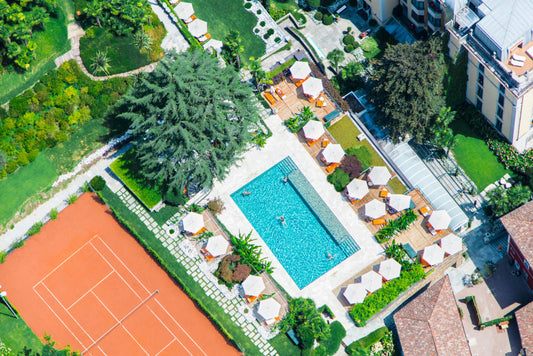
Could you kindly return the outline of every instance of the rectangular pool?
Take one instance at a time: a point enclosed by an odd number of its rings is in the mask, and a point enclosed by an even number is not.
[[[351,255],[359,250],[359,247],[296,166],[289,156],[250,182],[233,193],[232,198],[261,237],[269,247],[299,288],[303,288]],[[280,222],[280,217],[284,217],[285,223]],[[244,191],[252,193],[243,196]],[[286,176],[288,181],[283,181]]]

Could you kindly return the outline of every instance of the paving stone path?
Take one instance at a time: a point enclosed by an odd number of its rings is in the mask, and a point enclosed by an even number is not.
[[[155,235],[162,243],[176,258],[185,268],[188,274],[194,278],[202,287],[206,292],[206,294],[215,300],[224,310],[230,316],[232,321],[237,324],[259,349],[263,355],[272,356],[278,354],[275,350],[262,335],[260,328],[256,321],[250,322],[239,311],[245,304],[241,297],[230,297],[221,292],[217,287],[206,275],[201,269],[200,265],[205,262],[199,257],[191,258],[185,254],[179,246],[180,239],[169,237],[166,233],[163,227],[159,226],[156,222],[141,205],[127,190],[124,186],[116,184],[118,182],[107,174],[103,177],[110,183],[109,186],[132,212],[134,212],[140,219]]]

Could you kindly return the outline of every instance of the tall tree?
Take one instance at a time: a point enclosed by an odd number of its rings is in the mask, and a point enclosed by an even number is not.
[[[334,50],[328,53],[327,58],[333,65],[335,69],[335,72],[338,72],[338,67],[341,62],[345,59],[344,53],[342,50],[338,49],[334,49]]]
[[[237,69],[241,68],[240,52],[244,51],[244,48],[242,44],[242,40],[238,31],[232,29],[225,38],[223,42],[222,54],[228,63],[234,65]]]
[[[262,69],[262,64],[260,59],[255,59],[254,57],[250,57],[250,61],[248,65],[248,69],[249,69],[251,73],[255,83],[258,90],[260,90],[262,84],[271,84],[272,82],[270,75]]]
[[[449,126],[455,117],[455,111],[451,111],[451,107],[442,107],[439,114],[436,118],[435,123],[430,129],[432,134],[430,140],[433,144],[444,149],[447,155],[451,148],[456,144],[456,140],[452,130]]]
[[[379,115],[380,122],[389,129],[392,138],[395,142],[412,136],[418,142],[430,138],[431,128],[435,123],[435,119],[444,105],[443,86],[444,65],[441,38],[433,37],[426,41],[419,41],[414,44],[399,44],[395,46],[389,46],[385,51],[383,58],[375,64],[374,83],[372,90],[372,96]]]
[[[180,191],[194,187],[210,187],[215,178],[223,178],[228,168],[237,158],[251,138],[251,126],[255,125],[259,119],[257,109],[250,99],[252,95],[251,89],[241,82],[236,72],[229,68],[220,68],[217,59],[211,57],[202,50],[184,53],[168,52],[154,71],[142,78],[130,94],[126,96],[120,106],[124,111],[117,116],[130,122],[132,134],[138,141],[134,154],[141,168],[140,173],[149,181],[162,187],[164,193]]]

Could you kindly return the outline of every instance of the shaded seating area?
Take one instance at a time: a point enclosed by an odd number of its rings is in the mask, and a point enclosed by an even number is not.
[[[273,298],[269,298],[260,301],[256,309],[257,318],[260,322],[264,322],[267,325],[271,325],[275,323],[280,320],[279,314],[280,316],[281,305]]]
[[[261,294],[265,289],[265,285],[263,280],[260,276],[250,275],[241,283],[244,297],[247,299],[248,303],[251,303],[261,296]]]
[[[463,244],[462,239],[454,234],[449,234],[441,239],[440,244],[442,250],[444,251],[445,255],[453,255],[462,251],[463,249]]]
[[[304,136],[306,139],[309,145],[311,146],[317,142],[322,137],[325,132],[324,128],[321,122],[315,120],[311,120],[302,128]]]
[[[192,36],[193,36],[198,39],[207,34],[208,31],[207,22],[204,21],[200,19],[197,19],[188,24],[188,29]]]
[[[402,267],[400,263],[399,263],[395,260],[391,258],[380,263],[378,273],[382,276],[384,281],[389,281],[399,277],[401,272]]]
[[[313,103],[320,95],[322,93],[323,89],[322,81],[318,78],[310,77],[303,82],[302,86],[303,92],[308,98],[309,102]]]
[[[352,204],[356,202],[361,199],[369,193],[369,190],[367,185],[365,181],[358,179],[353,179],[346,187],[345,194]]]
[[[181,220],[178,223],[181,232],[190,235],[197,235],[205,231],[205,225],[203,216],[201,214],[190,212]]]
[[[365,289],[370,293],[372,293],[382,288],[383,283],[382,285],[383,280],[381,275],[380,275],[373,270],[366,273],[361,276],[361,282]]]
[[[393,213],[400,212],[407,209],[412,208],[412,200],[410,196],[402,194],[390,194],[387,198],[387,204],[389,209],[389,213]]]
[[[226,254],[229,246],[229,242],[221,235],[215,235],[217,236],[210,237],[207,241],[205,245],[201,250],[204,254],[207,260],[209,261],[212,259]]]
[[[304,81],[309,77],[311,73],[311,69],[308,62],[302,61],[296,61],[290,68],[289,70],[291,79],[298,87],[301,86]]]
[[[180,1],[174,8],[174,10],[178,16],[183,22],[187,24],[195,20],[193,4],[188,2]]]
[[[440,247],[439,245],[434,244],[429,246],[425,247],[422,255],[421,260],[422,265],[427,266],[435,266],[443,262],[444,258],[444,252]]]
[[[348,285],[343,293],[344,296],[347,302],[352,305],[354,304],[358,304],[363,303],[368,293],[366,289],[362,283],[354,283]]]
[[[374,199],[368,203],[364,205],[365,212],[365,216],[369,219],[374,220],[382,218],[386,213],[385,204],[376,199]]]
[[[449,214],[444,210],[436,210],[428,217],[427,227],[430,233],[434,235],[438,233],[442,233],[443,230],[447,229],[451,221]]]
[[[377,166],[372,168],[367,177],[369,186],[374,186],[387,185],[392,176],[387,167],[383,166]]]
[[[342,159],[346,155],[340,144],[328,144],[324,149],[321,154],[321,158],[324,163],[328,165],[327,169],[329,173],[338,166]]]

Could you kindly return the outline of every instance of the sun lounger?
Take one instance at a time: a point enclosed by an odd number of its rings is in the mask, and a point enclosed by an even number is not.
[[[269,92],[265,92],[264,95],[267,100],[272,105],[276,104],[277,102],[277,101]]]
[[[307,98],[310,103],[312,103],[316,100],[312,97],[310,96],[307,97],[309,98]]]
[[[204,35],[199,38],[198,41],[201,43],[206,41],[210,39],[211,37],[212,36],[208,33]]]
[[[285,95],[281,89],[277,88],[276,87],[275,92],[280,98],[281,99],[283,100],[285,97]]]
[[[423,207],[419,210],[421,214],[425,217],[427,217],[429,215],[430,209],[426,206]]]
[[[384,189],[380,191],[379,194],[380,197],[385,198],[388,196],[389,192],[386,190]]]
[[[338,163],[334,163],[330,164],[330,165],[326,167],[327,172],[330,173],[340,164]]]
[[[326,146],[330,143],[329,139],[325,139],[327,138],[323,139],[322,143],[322,147],[328,147]]]
[[[523,67],[525,62],[519,61],[516,60],[512,58],[510,61],[510,64],[517,67]]]
[[[387,221],[383,218],[379,219],[373,219],[372,221],[373,225],[384,225],[386,222]]]
[[[513,54],[512,57],[514,60],[521,62],[525,62],[526,58],[525,56],[517,55],[518,54]]]
[[[318,107],[322,107],[326,105],[324,104],[326,104],[324,99],[322,97],[317,100],[316,105]]]

